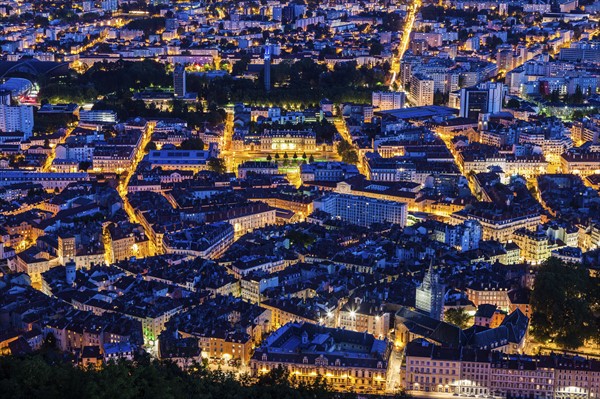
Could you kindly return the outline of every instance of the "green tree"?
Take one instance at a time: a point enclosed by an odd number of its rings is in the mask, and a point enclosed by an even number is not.
[[[458,308],[451,308],[447,310],[444,314],[444,320],[447,322],[455,325],[462,329],[466,329],[472,325],[472,317],[467,312],[463,306]]]
[[[351,151],[347,151],[342,154],[342,161],[349,164],[357,164],[359,160],[358,157],[358,153],[354,150],[349,150]]]
[[[212,158],[208,160],[208,169],[217,173],[222,174],[226,172],[226,166],[225,162],[223,158]]]
[[[353,149],[352,145],[345,140],[341,140],[338,144],[336,148],[336,150],[339,156],[343,156],[344,153],[348,151]]]
[[[600,327],[600,319],[596,313],[600,294],[600,279],[596,277],[592,278],[584,267],[578,264],[572,264],[566,263],[556,258],[550,258],[538,269],[531,297],[532,316],[531,321],[533,337],[542,342],[550,341],[564,348],[577,348],[583,345],[587,339],[596,338]]]

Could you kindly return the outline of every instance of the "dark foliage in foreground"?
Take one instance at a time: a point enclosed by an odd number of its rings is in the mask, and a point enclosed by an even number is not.
[[[0,357],[0,392],[13,399],[27,398],[66,399],[94,399],[98,398],[115,399],[143,398],[170,399],[192,398],[205,399],[314,399],[355,398],[354,394],[338,394],[333,392],[324,381],[319,379],[311,384],[292,381],[285,369],[276,369],[254,381],[243,376],[237,380],[230,375],[219,371],[208,371],[201,366],[195,367],[189,373],[181,370],[174,364],[142,359],[135,362],[123,362],[108,365],[99,370],[92,369],[86,370],[76,367],[56,354],[52,352],[24,357]]]

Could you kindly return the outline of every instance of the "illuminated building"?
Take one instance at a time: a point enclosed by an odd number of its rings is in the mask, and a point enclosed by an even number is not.
[[[436,319],[441,320],[444,303],[445,289],[445,285],[439,281],[439,277],[433,270],[433,263],[431,263],[421,285],[416,290],[416,295],[415,308],[427,314],[431,317]]]
[[[23,132],[26,138],[32,135],[34,123],[33,106],[22,106],[0,105],[0,131],[5,132]]]
[[[561,155],[561,167],[563,173],[579,175],[579,176],[584,177],[595,174],[600,174],[600,152],[588,152],[578,153],[568,152]]]
[[[460,117],[472,119],[477,119],[480,114],[488,113],[492,114],[500,112],[502,108],[504,95],[504,85],[501,83],[485,83],[473,88],[463,88],[460,92]]]
[[[317,147],[316,138],[316,134],[311,130],[265,130],[264,132],[254,133],[247,133],[243,135],[235,136],[232,141],[232,148],[236,151],[243,151],[258,152],[282,155],[286,153],[291,157],[294,153],[299,154],[305,153],[309,154],[327,150],[327,145]]]
[[[176,98],[181,98],[186,97],[186,75],[185,66],[181,64],[176,64],[173,74],[173,78],[174,94]]]
[[[434,80],[428,77],[420,75],[413,75],[411,79],[410,90],[410,95],[413,102],[418,106],[423,106],[432,105],[434,102]]]
[[[340,194],[330,194],[314,202],[314,209],[323,211],[329,214],[334,218],[339,219],[354,224],[367,227],[374,223],[393,223],[402,226],[406,226],[407,212],[407,203],[369,198],[355,195]]]
[[[287,369],[292,376],[301,382],[311,383],[319,376],[327,381],[335,391],[351,391],[359,393],[383,393],[386,389],[388,362],[390,351],[387,341],[375,339],[371,334],[331,328],[309,323],[288,323],[269,336],[255,352],[250,361],[251,374],[255,377],[281,366]]]
[[[395,109],[403,108],[406,100],[404,92],[391,92],[377,91],[372,93],[372,104],[373,108],[379,111],[383,111]]]
[[[371,303],[356,298],[356,301],[351,301],[344,306],[339,312],[338,327],[347,330],[359,332],[366,332],[378,338],[382,339],[386,337],[390,328],[390,313],[383,311],[381,307]]]

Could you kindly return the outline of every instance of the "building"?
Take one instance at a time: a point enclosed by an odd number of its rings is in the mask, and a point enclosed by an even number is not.
[[[321,146],[317,146],[315,132],[311,130],[265,130],[265,131],[251,134],[249,133],[241,135],[234,134],[232,141],[232,149],[235,151],[258,152],[282,155],[287,154],[291,157],[294,153],[299,154],[305,153],[309,154],[327,150],[328,146],[324,144]]]
[[[186,75],[185,66],[181,64],[176,64],[173,74],[173,79],[174,93],[175,97],[179,98],[183,98],[187,95],[186,86]]]
[[[264,83],[265,89],[268,93],[269,92],[271,88],[271,46],[267,43],[265,47],[264,58]]]
[[[420,75],[416,74],[411,77],[410,91],[410,95],[412,100],[416,106],[422,106],[433,105],[434,101],[434,93],[435,95],[434,86],[434,80],[430,78]]]
[[[79,118],[80,124],[113,124],[118,121],[116,112],[111,110],[91,110],[87,111],[83,110],[79,112]]]
[[[600,390],[600,364],[598,360],[554,354],[545,356],[509,355],[496,351],[461,348],[447,348],[433,344],[420,338],[408,344],[406,348],[405,387],[408,391],[435,392],[442,392],[459,396],[507,398],[559,399],[574,398],[597,398]]]
[[[32,134],[34,125],[33,114],[33,106],[22,106],[0,105],[0,132],[20,132],[24,133],[27,139]]]
[[[383,306],[360,300],[362,299],[356,297],[354,301],[350,301],[343,306],[338,313],[338,327],[347,330],[359,332],[366,332],[380,339],[385,338],[390,330],[390,313],[383,310]]]
[[[375,223],[393,223],[402,226],[406,226],[407,214],[407,203],[376,199],[353,195],[333,193],[329,194],[314,202],[314,209],[328,213],[332,217],[349,223],[367,227]]]
[[[416,309],[424,312],[433,318],[440,320],[442,317],[445,293],[445,285],[439,281],[439,277],[433,270],[433,263],[431,263],[429,269],[426,274],[421,285],[416,290],[416,300],[415,305]]]
[[[241,179],[245,179],[249,173],[271,175],[275,175],[279,174],[279,170],[277,162],[263,161],[246,161],[239,165],[238,166],[238,177]]]
[[[477,120],[480,114],[490,113],[491,114],[497,113],[502,110],[504,94],[504,85],[501,83],[488,83],[490,82],[481,84],[476,87],[468,88],[462,88],[460,92],[460,112],[459,116],[462,117]]]
[[[561,155],[561,163],[562,173],[578,175],[582,177],[586,177],[595,174],[600,174],[600,152],[585,152],[579,153],[567,152]]]
[[[160,150],[151,150],[148,155],[147,159],[152,168],[160,167],[165,170],[199,171],[208,169],[208,163],[209,159],[217,156],[217,147],[215,144],[211,144],[207,150],[192,150],[170,149],[164,148]]]
[[[387,341],[375,339],[371,334],[331,328],[309,323],[288,323],[269,336],[255,352],[250,361],[251,375],[259,376],[281,366],[288,369],[289,373],[299,381],[312,382],[320,375],[337,391],[345,391],[352,390],[358,393],[385,393],[390,352]]]
[[[407,390],[412,391],[437,392],[453,393],[456,385],[460,378],[461,366],[459,350],[444,348],[433,344],[423,339],[419,339],[409,343],[406,347],[406,377],[405,382]]]
[[[372,104],[373,108],[379,111],[383,111],[396,109],[403,108],[406,100],[404,92],[391,92],[377,91],[372,93]]]
[[[337,182],[359,175],[358,168],[354,165],[341,162],[314,162],[316,163],[302,164],[300,168],[301,179],[303,183],[311,181],[326,181]]]

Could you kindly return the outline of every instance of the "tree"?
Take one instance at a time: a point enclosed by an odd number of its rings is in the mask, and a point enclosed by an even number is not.
[[[351,150],[343,153],[342,157],[342,161],[349,164],[357,164],[359,160],[358,157],[356,150]]]
[[[89,161],[83,161],[79,163],[78,169],[82,171],[87,171],[92,165],[93,164]]]
[[[204,144],[202,140],[198,138],[191,138],[183,141],[182,142],[179,147],[180,149],[189,150],[204,150]]]
[[[531,297],[532,316],[531,321],[533,337],[542,342],[551,341],[564,348],[577,348],[583,345],[587,339],[596,338],[600,322],[600,318],[594,310],[600,296],[600,279],[596,277],[592,278],[584,267],[578,264],[572,264],[566,263],[556,258],[550,258],[538,269]]]
[[[576,88],[575,92],[572,97],[570,101],[574,104],[582,104],[584,101],[584,97],[582,89],[580,85],[577,85]]]
[[[472,323],[472,317],[467,312],[463,306],[458,308],[451,308],[447,310],[444,314],[444,318],[446,322],[453,324],[457,326],[462,329],[468,328]]]
[[[302,154],[302,157],[305,161],[307,158],[307,154],[305,152]]]
[[[309,158],[309,163],[314,163],[315,160],[313,155],[311,154]]]
[[[344,153],[350,150],[352,150],[352,145],[345,140],[341,140],[338,144],[336,148],[337,152],[339,156],[343,156]]]
[[[145,150],[147,152],[148,152],[152,150],[156,150],[157,148],[157,146],[155,142],[151,141],[146,145]]]
[[[272,159],[272,157],[269,153],[266,158],[267,161],[271,161]]]
[[[517,109],[520,107],[520,103],[517,99],[513,98],[512,98],[507,102],[506,107],[512,109]]]
[[[224,174],[226,171],[226,166],[225,162],[223,158],[213,158],[215,157],[208,159],[208,166],[209,170],[213,171],[219,174]]]

